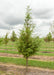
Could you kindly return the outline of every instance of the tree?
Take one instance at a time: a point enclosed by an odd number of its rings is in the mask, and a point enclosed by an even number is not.
[[[32,34],[35,26],[34,25],[32,22],[31,11],[30,7],[28,6],[27,5],[27,9],[25,18],[24,27],[20,32],[20,34],[19,39],[17,43],[17,48],[20,54],[21,53],[23,55],[26,60],[26,73],[28,69],[28,58],[36,52],[38,51],[38,48],[40,44],[39,38],[33,37]]]
[[[49,33],[46,38],[47,38],[47,41],[51,41],[52,40],[52,36],[50,32]]]
[[[4,39],[2,38],[0,38],[0,46],[2,44]]]
[[[12,33],[11,39],[13,42],[16,41],[17,37],[14,31]]]
[[[52,37],[54,38],[54,20],[50,28],[52,33]]]
[[[4,39],[4,42],[7,46],[8,40],[8,34],[7,32]]]

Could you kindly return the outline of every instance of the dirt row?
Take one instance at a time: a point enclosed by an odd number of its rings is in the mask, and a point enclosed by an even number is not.
[[[29,59],[35,60],[46,61],[54,61],[54,56],[45,56],[33,55],[35,56],[31,56]],[[14,54],[4,53],[0,53],[0,57],[8,57],[19,58],[23,58],[23,55]]]
[[[25,75],[25,66],[19,66],[15,65],[7,64],[0,63],[0,71],[5,71],[7,73],[3,75]],[[28,71],[27,75],[54,75],[54,70],[45,69],[33,67],[28,67]]]
[[[8,64],[0,63],[0,71],[4,71],[4,73],[2,74],[0,72],[0,75],[21,75],[25,75],[25,66],[20,66],[12,64]],[[27,75],[54,75],[54,70],[46,69],[35,67],[30,67],[29,66]],[[54,56],[33,56],[28,59],[36,60],[47,61],[54,61]],[[23,55],[14,54],[4,53],[0,53],[0,57],[8,57],[19,58],[23,58]]]

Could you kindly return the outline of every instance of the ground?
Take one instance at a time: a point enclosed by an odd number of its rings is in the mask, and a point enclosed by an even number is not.
[[[17,66],[13,64],[8,64],[0,63],[0,75],[25,75],[25,66],[18,66],[17,64]],[[26,75],[54,75],[54,70],[46,69],[35,67],[29,67],[28,70],[28,74]],[[37,55],[31,57],[30,56],[29,61],[30,59],[35,60],[48,61],[53,61],[54,57],[54,56],[35,56]],[[0,57],[8,57],[6,56],[10,57],[17,58],[19,57],[22,58],[23,56],[22,55],[14,54],[4,53],[0,53]]]
[[[44,61],[48,61],[46,62],[50,61],[48,62],[54,62],[54,42],[43,42],[39,50],[39,53],[36,54],[30,57],[29,60],[33,60]],[[5,63],[7,64],[5,64],[3,61],[3,64],[0,60],[0,75],[25,75],[25,66],[21,66],[8,63],[10,64]],[[10,41],[7,45],[7,46],[4,44],[0,45],[0,57],[6,57],[19,58],[23,58],[23,56],[18,54],[18,51],[15,46],[15,41],[14,43]],[[28,70],[28,74],[26,75],[54,75],[54,70],[41,68],[37,67],[29,67]],[[9,52],[9,53],[8,54],[8,52]]]
[[[25,75],[25,67],[23,66],[18,66],[11,64],[6,64],[0,63],[0,71],[2,71],[4,72],[0,75]],[[54,70],[45,69],[41,68],[34,67],[30,67],[29,66],[27,75],[54,75]]]

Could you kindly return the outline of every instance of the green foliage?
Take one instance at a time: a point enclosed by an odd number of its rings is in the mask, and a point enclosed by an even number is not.
[[[10,50],[12,51],[8,50],[0,50],[0,53],[5,53],[16,54],[20,54],[16,51],[14,51]]]
[[[54,56],[54,42],[53,41],[47,42],[43,41],[43,39],[42,38],[38,39],[41,40],[41,46],[39,46],[38,50],[40,50],[33,55],[36,55],[49,56]],[[16,44],[16,40],[15,42],[9,41],[7,45],[7,47],[3,42],[0,46],[0,53],[8,53],[15,54],[19,54],[19,53],[15,46]],[[44,53],[46,51],[49,53]],[[22,53],[21,52],[21,54],[22,54]]]
[[[52,36],[50,32],[49,33],[47,36],[47,40],[50,41],[52,40]]]
[[[14,31],[12,32],[11,41],[13,41],[13,42],[17,40],[17,37]]]
[[[50,34],[46,35],[48,36],[43,39],[47,42],[53,41],[52,40],[52,36],[50,32],[48,33]]]
[[[32,23],[31,12],[30,13],[31,10],[29,6],[28,5],[26,14],[25,19],[24,28],[21,30],[19,39],[17,44],[17,48],[19,52],[23,54],[25,58],[27,58],[32,55],[39,50],[38,49],[40,43],[39,38],[33,38],[32,35],[34,28],[34,24]]]
[[[4,42],[7,46],[8,40],[9,42],[8,37],[8,32],[5,36],[4,41]]]
[[[2,38],[0,38],[0,46],[2,44],[4,39]]]
[[[19,52],[23,54],[25,58],[30,56],[36,53],[39,49],[40,43],[40,39],[38,38],[31,38],[33,37],[29,38],[28,43],[26,39],[25,41],[26,37],[24,37],[25,35],[24,36],[22,35],[24,38],[24,39],[21,37],[20,38],[18,41],[17,45],[18,49]]]

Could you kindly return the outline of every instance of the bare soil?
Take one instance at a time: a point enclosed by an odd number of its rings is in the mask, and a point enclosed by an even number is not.
[[[6,64],[0,63],[0,71],[4,71],[5,73],[4,74],[0,74],[1,75],[25,75],[25,66],[19,66],[8,64]],[[44,69],[40,68],[36,67],[38,68],[34,67],[28,67],[28,70],[27,75],[54,75],[54,70]]]
[[[25,75],[25,66],[19,66],[11,64],[6,64],[0,63],[0,71],[4,72],[1,74],[0,72],[0,75]],[[54,70],[46,69],[35,67],[29,67],[28,70],[27,75],[54,75]],[[39,55],[35,56],[37,55],[30,57],[29,59],[35,60],[46,61],[54,61],[54,56],[37,56]],[[8,57],[19,58],[23,58],[23,55],[14,54],[4,53],[0,53],[0,57]]]
[[[39,51],[42,53],[54,53],[54,52],[46,51]]]

